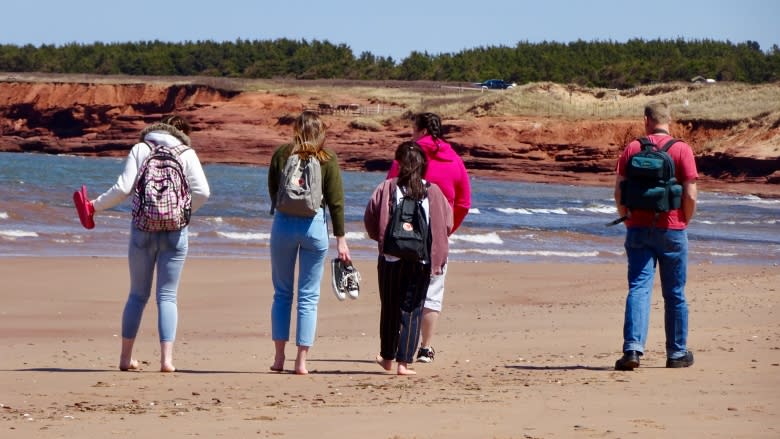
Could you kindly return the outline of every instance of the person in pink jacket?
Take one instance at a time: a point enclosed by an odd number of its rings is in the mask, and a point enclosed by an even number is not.
[[[468,213],[471,206],[471,194],[470,181],[463,161],[448,143],[442,137],[442,129],[441,118],[436,114],[427,112],[413,115],[413,139],[424,150],[428,163],[425,180],[438,185],[453,210],[454,225],[452,230],[453,234],[459,227]],[[431,342],[442,307],[447,266],[446,260],[441,274],[433,273],[424,306],[421,330],[421,346],[417,354],[417,361],[428,363],[433,361],[435,353]],[[398,161],[393,161],[387,176],[388,179],[398,176],[399,166]]]

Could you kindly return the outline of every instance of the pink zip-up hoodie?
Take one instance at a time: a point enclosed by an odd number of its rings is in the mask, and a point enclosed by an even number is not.
[[[437,184],[446,198],[453,211],[453,223],[452,234],[456,231],[468,213],[471,206],[471,196],[470,181],[463,161],[447,142],[440,139],[434,140],[429,134],[416,141],[425,153],[428,162],[427,171],[424,177],[427,181]],[[398,162],[394,160],[387,175],[388,179],[398,176],[399,168]]]

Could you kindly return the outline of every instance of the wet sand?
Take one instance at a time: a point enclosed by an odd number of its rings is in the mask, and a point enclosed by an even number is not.
[[[626,270],[622,264],[543,264],[451,263],[433,364],[413,364],[418,376],[401,377],[386,372],[373,362],[378,349],[378,299],[374,261],[356,261],[363,277],[360,299],[339,302],[332,293],[327,276],[323,281],[317,340],[310,353],[309,376],[293,375],[294,346],[288,346],[285,374],[268,371],[274,355],[270,331],[271,286],[268,260],[189,259],[179,293],[179,328],[175,354],[176,373],[160,374],[155,303],[148,305],[136,345],[140,372],[118,372],[120,318],[129,278],[124,258],[10,258],[0,264],[2,287],[0,313],[0,437],[183,437],[368,438],[655,438],[659,437],[780,438],[780,270],[775,266],[691,265],[689,274],[690,330],[689,343],[697,362],[689,369],[664,369],[663,302],[656,287],[647,352],[640,368],[632,372],[615,372],[612,365],[620,355]]]

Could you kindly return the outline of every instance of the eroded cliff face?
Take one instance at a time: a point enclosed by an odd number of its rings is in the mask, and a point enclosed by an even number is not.
[[[186,117],[193,123],[193,142],[203,163],[267,164],[275,147],[288,140],[291,134],[290,117],[310,105],[310,101],[293,94],[225,91],[202,85],[58,83],[21,82],[7,81],[0,84],[0,151],[81,154],[85,155],[124,156],[144,126],[157,120],[163,114],[176,112]],[[446,137],[463,157],[470,172],[479,175],[519,180],[611,185],[615,162],[625,142],[641,133],[641,120],[576,121],[539,117],[476,117],[467,119],[445,121]],[[754,145],[780,145],[780,121],[721,122],[681,120],[672,129],[693,146],[703,180],[716,187],[735,183],[762,185],[761,194],[780,195],[780,154],[777,147],[758,148]],[[323,115],[329,128],[327,145],[336,151],[344,168],[355,170],[387,170],[396,145],[410,137],[410,124],[400,117],[392,118],[374,132],[353,128],[354,114],[346,111]],[[714,148],[724,142],[731,146]]]

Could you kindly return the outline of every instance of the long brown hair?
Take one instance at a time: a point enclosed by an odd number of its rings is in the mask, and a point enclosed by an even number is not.
[[[170,114],[163,116],[160,122],[174,127],[176,128],[188,136],[190,133],[192,128],[190,124],[184,117],[174,114]]]
[[[416,142],[408,141],[399,145],[395,153],[395,159],[399,165],[399,171],[397,185],[405,190],[406,195],[416,200],[422,200],[426,195],[426,190],[423,179],[427,169],[427,159],[423,150]]]
[[[330,156],[324,148],[326,128],[323,122],[317,113],[312,111],[303,111],[295,120],[293,126],[293,146],[292,153],[298,154],[304,159],[314,156],[321,162],[325,162],[329,160]]]

